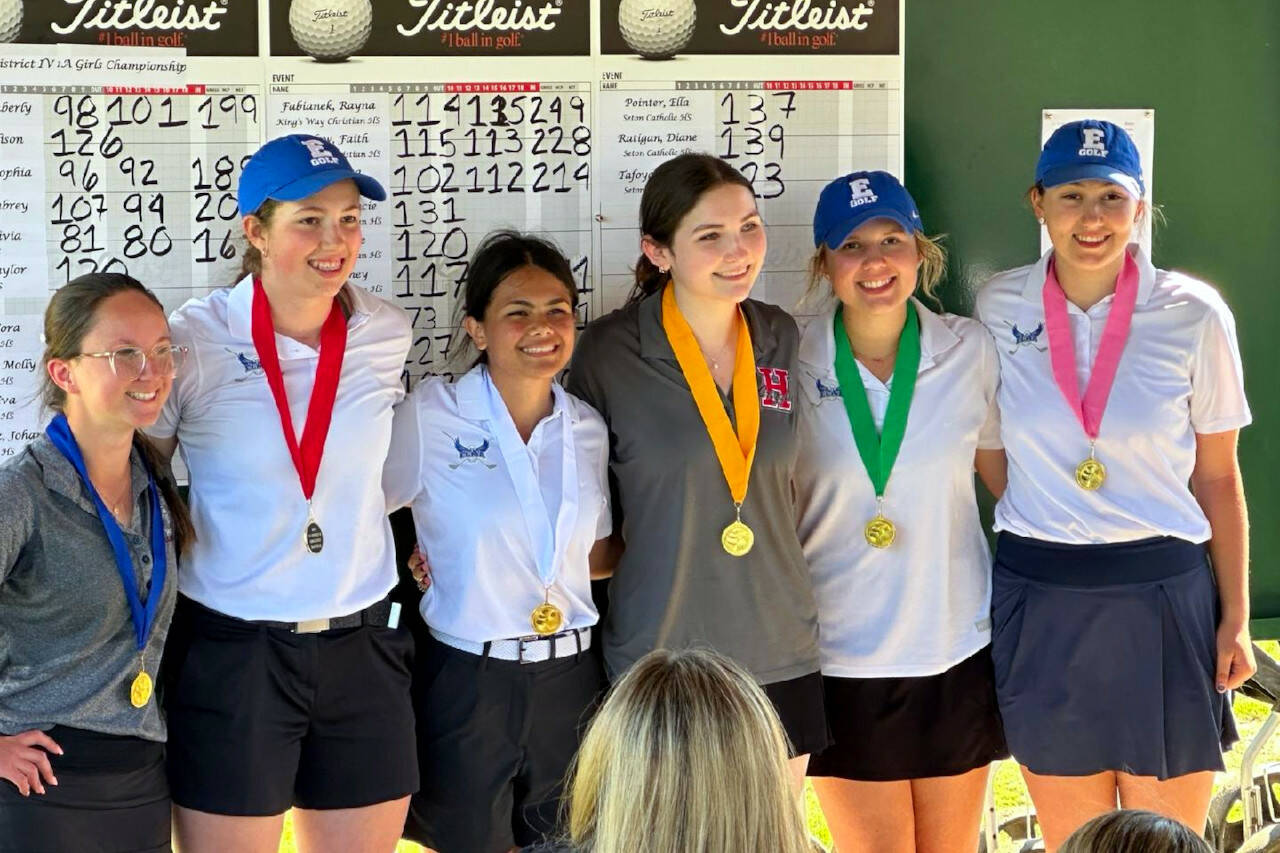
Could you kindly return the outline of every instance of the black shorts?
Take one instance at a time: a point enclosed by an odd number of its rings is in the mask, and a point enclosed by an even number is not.
[[[790,743],[792,757],[820,752],[831,743],[832,737],[824,707],[823,679],[820,673],[813,673],[796,678],[764,685],[763,689],[772,703]]]
[[[187,808],[221,815],[262,816],[279,814],[294,806],[315,809],[355,808],[398,799],[416,791],[418,776],[409,685],[414,644],[407,630],[365,626],[302,634],[232,618],[180,597],[168,642],[163,677],[169,734],[167,766],[174,804]]]
[[[605,684],[602,662],[595,647],[573,656],[529,663],[489,658],[452,648],[429,636],[419,650],[414,676],[414,701],[418,711],[418,741],[421,787],[411,801],[404,837],[445,853],[498,853],[540,841],[555,830],[565,774]]]
[[[1009,756],[996,702],[992,664],[989,645],[941,674],[921,677],[857,678],[825,677],[827,714],[833,733],[833,745],[811,759],[808,774],[862,781],[889,781],[958,775]]]
[[[46,733],[65,750],[63,755],[48,755],[58,786],[45,783],[46,793],[23,797],[8,780],[0,780],[0,850],[4,853],[58,853],[87,850],[115,853],[168,853],[170,846],[170,801],[164,766],[164,744],[153,741],[57,726]]]

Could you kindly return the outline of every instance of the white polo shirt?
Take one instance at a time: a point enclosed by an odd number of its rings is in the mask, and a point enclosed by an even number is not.
[[[183,561],[179,577],[179,591],[209,608],[243,619],[293,621],[334,617],[358,611],[381,599],[397,582],[393,543],[380,478],[390,440],[393,406],[405,396],[399,377],[412,340],[409,323],[401,308],[348,284],[353,306],[336,401],[313,497],[313,512],[324,534],[323,552],[311,555],[303,543],[308,510],[283,433],[279,415],[251,336],[252,278],[246,277],[237,285],[188,302],[170,317],[173,340],[191,350],[152,435],[177,438],[190,476],[189,503],[198,538]],[[295,431],[301,438],[318,360],[318,350],[277,333],[276,344]]]
[[[1180,273],[1157,270],[1137,245],[1129,246],[1140,272],[1136,308],[1096,442],[1096,456],[1107,468],[1106,482],[1094,492],[1076,486],[1074,468],[1089,455],[1089,440],[1053,380],[1041,292],[1051,251],[1036,263],[998,274],[978,293],[976,313],[996,339],[1002,379],[998,397],[1002,419],[1002,437],[1008,456],[1008,488],[996,507],[995,528],[1028,538],[1075,544],[1123,542],[1169,535],[1198,543],[1210,539],[1210,525],[1187,485],[1195,463],[1195,435],[1239,429],[1251,422],[1233,316],[1213,287]],[[1108,296],[1086,311],[1067,303],[1081,389],[1085,388],[1114,297]]]
[[[822,673],[840,677],[915,677],[939,674],[981,649],[990,642],[990,556],[977,509],[974,480],[975,451],[1001,447],[995,397],[999,380],[997,360],[991,338],[977,321],[949,314],[936,314],[915,300],[921,327],[921,359],[904,438],[885,490],[883,512],[897,527],[897,540],[885,550],[872,547],[863,539],[862,528],[877,512],[876,493],[859,455],[834,369],[833,307],[812,319],[801,333],[799,382],[800,448],[794,474],[801,541],[812,573],[819,614]],[[882,428],[893,380],[884,384],[859,362],[858,367],[877,429]]]
[[[534,555],[534,545],[495,425],[490,420],[487,367],[477,366],[451,384],[438,377],[424,379],[396,411],[392,446],[383,480],[389,506],[411,504],[418,540],[431,568],[432,581],[419,606],[424,619],[432,629],[476,643],[531,635],[530,613],[544,601],[545,590]],[[608,434],[602,417],[592,407],[552,383],[553,411],[537,424],[521,451],[528,454],[548,516],[557,518],[562,500],[563,429],[572,429],[578,488],[576,519],[564,544],[548,599],[565,615],[561,630],[594,626],[599,617],[591,596],[588,554],[596,541],[611,534],[612,523],[608,494]]]

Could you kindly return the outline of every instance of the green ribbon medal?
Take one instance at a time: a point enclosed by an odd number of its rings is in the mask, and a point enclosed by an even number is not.
[[[892,376],[892,384],[882,432],[877,431],[858,368],[841,317],[841,309],[837,308],[834,317],[835,358],[834,368],[859,455],[875,489],[877,500],[877,513],[864,527],[865,540],[875,548],[888,548],[896,539],[896,527],[882,512],[884,491],[903,440],[920,361],[920,335],[918,315],[913,302],[908,301],[906,319],[899,338],[897,355]]]

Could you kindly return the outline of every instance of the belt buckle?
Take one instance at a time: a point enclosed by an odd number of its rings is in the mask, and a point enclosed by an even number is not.
[[[531,635],[527,635],[516,638],[517,646],[517,662],[522,665],[526,663],[533,663],[533,660],[525,661],[525,654],[526,644],[530,644],[542,638]]]
[[[320,619],[304,620],[296,623],[294,632],[298,634],[303,634],[316,633],[328,630],[330,626],[330,619],[325,618]]]

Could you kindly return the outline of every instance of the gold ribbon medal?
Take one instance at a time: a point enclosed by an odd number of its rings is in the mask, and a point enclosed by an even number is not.
[[[145,669],[145,663],[140,661],[140,670],[130,684],[130,701],[133,707],[141,709],[148,703],[153,693],[153,681]]]
[[[737,557],[747,555],[754,543],[754,532],[741,520],[741,508],[746,495],[760,427],[760,414],[755,373],[754,355],[748,325],[740,309],[738,313],[738,336],[732,387],[732,399],[738,427],[736,432],[726,412],[714,380],[688,323],[681,313],[676,301],[672,284],[668,282],[662,296],[662,317],[663,327],[712,443],[733,500],[736,518],[721,531],[721,544],[726,552]]]
[[[563,613],[557,606],[549,602],[549,588],[543,603],[534,609],[531,614],[531,624],[534,631],[541,636],[546,636],[554,634],[558,631],[563,623]]]

